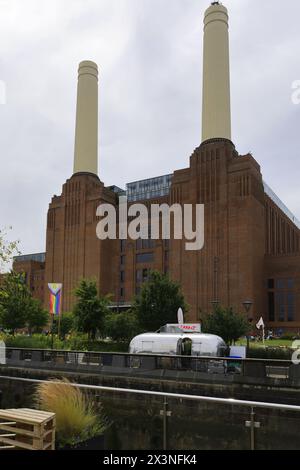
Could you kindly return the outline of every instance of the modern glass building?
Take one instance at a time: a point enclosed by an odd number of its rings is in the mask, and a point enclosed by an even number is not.
[[[170,175],[166,175],[143,180],[130,183],[127,184],[127,197],[130,202],[150,199],[162,197],[169,194],[173,174],[168,174]]]

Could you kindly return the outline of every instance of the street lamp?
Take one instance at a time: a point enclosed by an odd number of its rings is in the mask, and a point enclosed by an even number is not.
[[[248,321],[251,324],[253,320],[253,318],[249,316],[250,311],[253,305],[253,301],[249,300],[245,300],[242,304],[246,312]],[[250,341],[249,332],[247,335],[247,354],[249,351],[250,345]]]

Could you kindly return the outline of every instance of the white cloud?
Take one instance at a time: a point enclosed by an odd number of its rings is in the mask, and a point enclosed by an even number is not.
[[[77,65],[83,59],[96,60],[100,69],[100,176],[105,183],[123,186],[129,181],[170,172],[187,166],[193,149],[200,144],[201,120],[202,31],[203,12],[210,2],[199,0],[0,0],[0,79],[6,83],[8,104],[0,106],[0,137],[1,191],[0,214],[1,226],[13,225],[15,238],[21,238],[23,252],[44,250],[46,210],[53,194],[60,192],[62,184],[72,173]],[[228,0],[226,4],[230,14],[233,138],[238,150],[242,153],[252,150],[255,158],[261,163],[265,179],[300,219],[298,180],[299,170],[299,132],[300,106],[293,105],[291,99],[291,83],[300,78],[298,21],[300,9],[299,0],[290,0],[288,9],[282,8],[282,0],[244,0],[240,2]]]

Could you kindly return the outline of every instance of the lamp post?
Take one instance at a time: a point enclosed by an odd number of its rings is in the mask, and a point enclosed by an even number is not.
[[[253,320],[253,318],[249,316],[250,311],[253,305],[253,301],[251,300],[245,300],[242,304],[246,312],[248,321],[251,324]],[[247,354],[249,351],[250,345],[250,341],[249,332],[247,335]]]

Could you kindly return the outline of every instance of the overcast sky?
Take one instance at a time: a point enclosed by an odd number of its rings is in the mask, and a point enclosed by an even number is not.
[[[0,79],[6,84],[6,105],[0,105],[0,178],[1,184],[0,227],[13,226],[12,238],[20,238],[22,253],[44,251],[47,208],[53,194],[60,194],[62,184],[72,175],[76,96],[77,68],[79,61],[89,59],[98,63],[100,70],[100,101],[99,176],[106,185],[115,184],[122,187],[128,182],[168,173],[188,166],[190,154],[200,144],[201,134],[202,56],[203,12],[210,3],[206,0],[0,0]],[[264,178],[291,210],[300,218],[300,145],[300,106],[292,103],[292,83],[300,78],[300,0],[290,0],[287,5],[281,0],[226,0],[230,16],[230,33],[233,140],[241,155],[250,151],[261,165]]]

